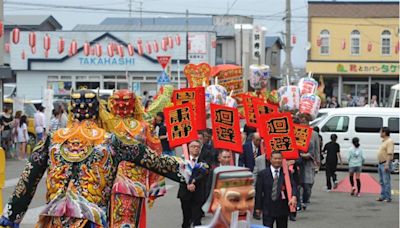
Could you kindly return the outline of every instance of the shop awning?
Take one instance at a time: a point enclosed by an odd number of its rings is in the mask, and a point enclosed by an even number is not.
[[[231,64],[226,64],[222,65],[219,65],[212,67],[211,73],[210,75],[211,77],[215,77],[219,75],[220,73],[229,71],[230,72],[234,72],[241,76],[242,72],[242,67],[240,66],[235,65]]]

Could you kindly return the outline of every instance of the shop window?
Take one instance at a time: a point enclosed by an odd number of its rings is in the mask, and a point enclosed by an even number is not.
[[[384,55],[390,55],[391,53],[391,35],[390,31],[386,30],[382,32],[381,37],[381,54]]]
[[[359,55],[360,53],[360,32],[357,30],[353,30],[350,37],[351,39],[351,55]]]
[[[222,44],[220,43],[218,43],[216,47],[216,57],[218,58],[222,58]]]
[[[124,82],[117,82],[117,89],[128,89],[128,83]]]
[[[392,117],[394,118],[389,118],[388,121],[388,126],[390,130],[391,133],[399,133],[399,118],[396,118]]]
[[[104,82],[103,87],[105,89],[115,89],[115,82],[113,81],[111,82]]]
[[[67,95],[69,94],[72,87],[72,82],[70,81],[59,81],[57,82],[49,82],[48,85],[49,86],[53,89],[55,95]]]
[[[59,76],[48,76],[48,80],[59,80]]]
[[[329,55],[329,52],[330,34],[328,30],[322,30],[320,34],[321,43],[320,50],[320,54],[323,55]]]
[[[379,132],[383,125],[383,119],[379,117],[356,117],[355,122],[355,128],[356,132],[362,132],[360,133],[369,132]]]
[[[333,117],[327,121],[327,123],[322,127],[321,131],[324,132],[346,132],[348,131],[349,119],[347,116],[335,116],[337,117]]]
[[[91,89],[96,89],[100,88],[100,82],[91,82],[85,81],[87,82],[82,81],[80,82],[76,82],[76,89],[82,89],[80,88]]]
[[[104,75],[104,77],[103,75],[104,79],[115,79],[115,76],[113,75]]]
[[[72,80],[72,76],[61,76],[61,80]]]

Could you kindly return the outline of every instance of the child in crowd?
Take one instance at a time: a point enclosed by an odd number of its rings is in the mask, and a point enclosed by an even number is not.
[[[337,184],[336,171],[338,162],[339,160],[342,165],[342,160],[340,154],[340,145],[336,142],[337,140],[337,136],[336,134],[332,134],[330,138],[331,138],[331,141],[327,143],[324,147],[323,152],[327,152],[326,163],[326,175],[327,191],[331,191],[332,187],[331,179],[333,179],[334,187],[333,185],[334,190],[337,186]]]
[[[360,175],[362,170],[362,164],[364,163],[364,159],[363,152],[360,147],[359,140],[360,139],[356,137],[352,139],[353,146],[350,148],[348,158],[349,170],[349,174],[350,182],[352,187],[351,194],[352,196],[355,195],[356,187],[355,189],[354,182],[354,173],[356,177],[357,187],[357,192],[356,196],[360,198],[361,183],[360,179]]]

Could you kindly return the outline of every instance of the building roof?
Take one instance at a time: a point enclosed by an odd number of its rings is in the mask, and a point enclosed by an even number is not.
[[[279,36],[266,36],[265,39],[265,48],[271,48],[275,43],[279,43],[278,44],[281,50],[282,48],[283,50],[284,45],[282,41]]]
[[[61,30],[62,26],[53,16],[49,15],[5,15],[4,18],[5,29],[17,27],[17,26],[21,28],[21,30],[24,30],[24,28],[28,29],[37,28],[44,24],[44,23],[48,23],[52,25],[54,28],[54,30]]]
[[[130,31],[153,32],[186,32],[186,25],[141,25],[143,26],[137,25],[123,25],[125,24],[117,25],[91,25],[79,24],[74,27],[72,31],[90,31],[94,32],[105,31]],[[224,26],[202,25],[192,25],[188,27],[188,32],[212,32],[216,33],[220,37],[232,37],[236,34],[233,26]]]
[[[399,18],[399,2],[379,2],[375,1],[371,2],[361,1],[345,1],[347,2],[339,1],[308,1],[309,6],[308,9],[308,17],[324,17],[347,18]]]
[[[124,18],[110,17],[105,19],[99,24],[104,25],[141,25],[139,24],[146,25],[186,25],[186,18],[184,17],[168,17],[146,18]],[[213,21],[212,17],[192,17],[188,18],[188,25],[213,25]]]

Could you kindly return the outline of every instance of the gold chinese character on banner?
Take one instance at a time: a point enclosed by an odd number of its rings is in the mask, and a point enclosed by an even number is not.
[[[271,147],[273,151],[288,152],[293,150],[293,147],[292,142],[290,137],[286,136],[282,136],[280,137],[274,137],[269,140]]]
[[[288,120],[286,117],[282,117],[280,118],[270,119],[272,120],[268,121],[269,134],[285,134],[289,133],[289,125]]]
[[[218,123],[224,124],[226,125],[233,126],[233,113],[232,111],[222,110],[217,110],[216,113],[216,120],[214,120]]]
[[[218,137],[218,140],[220,140],[228,142],[235,143],[234,139],[235,137],[235,133],[233,129],[231,128],[226,128],[222,126],[220,126],[216,128],[216,132]]]

